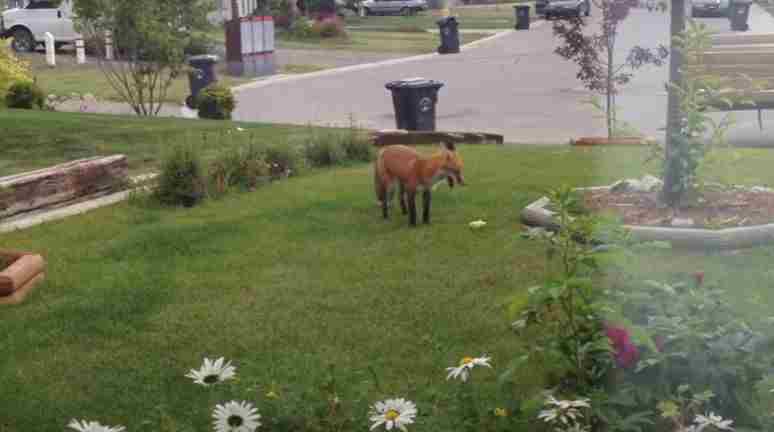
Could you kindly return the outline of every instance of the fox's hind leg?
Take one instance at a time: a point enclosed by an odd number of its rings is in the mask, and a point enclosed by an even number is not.
[[[383,218],[388,220],[389,216],[389,208],[392,204],[394,191],[394,183],[391,179],[387,178],[382,180],[383,196],[381,204],[382,204],[382,208]]]
[[[407,206],[407,196],[404,185],[400,182],[399,189],[399,198],[401,210],[403,215],[406,215],[408,211]]]

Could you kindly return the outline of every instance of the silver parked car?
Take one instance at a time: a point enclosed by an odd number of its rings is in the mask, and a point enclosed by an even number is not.
[[[405,15],[413,15],[421,11],[429,9],[426,0],[367,0],[362,2],[362,6],[366,15],[398,14]]]

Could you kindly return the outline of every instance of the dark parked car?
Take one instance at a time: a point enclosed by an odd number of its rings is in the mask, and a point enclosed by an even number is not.
[[[547,19],[564,16],[589,16],[590,14],[591,5],[590,0],[536,0],[536,12],[538,15],[542,15]]]

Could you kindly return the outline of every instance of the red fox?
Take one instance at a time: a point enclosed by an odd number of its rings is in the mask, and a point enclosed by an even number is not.
[[[376,195],[381,204],[383,216],[387,220],[389,216],[388,208],[391,204],[395,184],[399,185],[399,197],[402,213],[409,213],[409,221],[412,226],[416,226],[416,193],[421,189],[423,193],[423,222],[427,224],[430,220],[431,189],[437,183],[447,179],[451,188],[455,182],[465,186],[462,174],[463,162],[456,152],[454,144],[449,142],[444,142],[440,151],[430,156],[422,156],[413,148],[401,145],[395,145],[387,146],[380,150],[375,164],[374,173]]]

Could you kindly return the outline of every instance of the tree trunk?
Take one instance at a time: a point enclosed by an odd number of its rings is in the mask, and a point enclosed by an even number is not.
[[[608,33],[607,50],[607,87],[606,91],[607,101],[607,110],[606,114],[607,120],[608,137],[609,139],[613,138],[615,123],[614,115],[615,109],[614,94],[615,90],[614,81],[614,39],[614,35]]]
[[[675,143],[673,137],[676,134],[680,132],[680,125],[682,116],[680,106],[680,96],[675,86],[682,88],[682,71],[683,57],[682,53],[674,43],[674,38],[682,33],[685,29],[685,0],[672,0],[671,7],[670,40],[670,64],[668,94],[667,119],[665,142],[665,167],[668,166],[668,162],[672,156]],[[671,170],[665,170],[664,177],[663,195],[669,194],[677,180]]]

